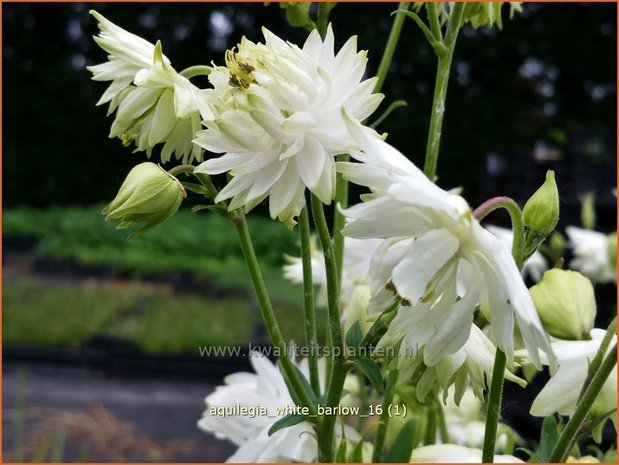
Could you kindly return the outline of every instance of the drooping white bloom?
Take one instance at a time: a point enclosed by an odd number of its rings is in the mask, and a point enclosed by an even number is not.
[[[539,364],[539,349],[553,356],[549,343],[527,289],[508,249],[502,241],[481,226],[462,197],[443,190],[427,179],[424,174],[403,155],[381,139],[372,131],[347,118],[350,133],[361,150],[350,154],[361,163],[338,163],[338,169],[351,181],[371,188],[372,194],[365,197],[365,202],[347,209],[345,213],[351,221],[344,229],[344,235],[359,238],[384,238],[384,242],[373,255],[370,276],[376,310],[380,311],[397,295],[403,300],[398,314],[390,326],[390,332],[404,335],[423,349],[424,363],[434,365],[445,356],[456,353],[470,337],[474,312],[478,303],[486,303],[491,313],[491,333],[498,346],[512,360],[514,321],[515,317],[527,348]]]
[[[371,255],[378,247],[382,241],[378,239],[363,239],[345,238],[344,245],[344,255],[342,269],[340,302],[342,315],[342,321],[344,332],[356,321],[360,321],[363,331],[368,330],[370,323],[370,316],[367,311],[370,299],[370,288],[368,279]],[[311,263],[313,284],[320,287],[316,304],[325,307],[327,303],[327,284],[325,263],[322,251],[313,245]],[[302,259],[295,257],[287,257],[289,263],[284,266],[284,277],[296,283],[303,283]]]
[[[436,444],[417,448],[413,451],[410,462],[413,463],[482,463],[482,450],[453,444]],[[522,463],[523,461],[511,455],[495,455],[493,463]]]
[[[271,426],[282,417],[276,409],[295,405],[290,396],[287,387],[279,370],[264,356],[253,352],[251,360],[255,373],[235,373],[224,378],[225,385],[217,387],[215,391],[206,398],[207,408],[197,425],[203,430],[215,434],[218,438],[227,439],[240,447],[235,454],[228,458],[228,462],[279,462],[284,461],[313,462],[317,457],[317,444],[311,425],[305,422],[279,430],[269,437],[268,432]],[[253,419],[250,415],[218,414],[217,408],[226,408],[233,409],[236,405],[251,408],[265,407],[268,411],[268,415],[256,415]]]
[[[307,188],[327,204],[335,197],[335,155],[346,152],[351,142],[341,115],[342,107],[358,120],[366,119],[377,107],[383,96],[372,93],[377,78],[362,80],[367,60],[365,52],[357,52],[356,36],[349,39],[338,53],[334,54],[334,37],[330,26],[323,43],[316,29],[311,33],[302,48],[286,42],[263,28],[265,43],[254,43],[244,38],[237,48],[228,51],[226,58],[227,66],[215,68],[209,77],[214,88],[208,95],[217,115],[213,120],[205,121],[206,128],[194,142],[210,151],[225,154],[218,158],[208,160],[197,168],[197,172],[212,174],[228,172],[234,177],[217,197],[217,201],[232,198],[230,210],[244,206],[246,212],[269,196],[270,215],[290,224],[305,203],[304,193]]]
[[[109,103],[108,115],[116,112],[116,117],[112,125],[110,137],[119,137],[127,147],[134,143],[137,151],[146,151],[149,158],[155,145],[162,143],[161,159],[164,163],[170,160],[172,155],[186,163],[192,160],[202,161],[202,148],[192,143],[196,132],[201,129],[201,119],[212,115],[203,92],[191,84],[188,79],[176,72],[172,67],[168,58],[164,56],[159,42],[155,45],[119,27],[95,11],[90,12],[98,21],[100,34],[94,38],[98,45],[109,54],[107,62],[88,67],[96,81],[112,81],[96,105]]]
[[[594,329],[590,331],[591,340],[575,341],[561,341],[553,342],[552,346],[558,357],[558,369],[533,402],[530,412],[532,415],[545,417],[557,412],[562,415],[570,416],[574,413],[579,395],[586,378],[589,364],[599,349],[601,342],[605,335],[606,331],[599,329]],[[617,367],[615,366],[607,379],[593,408],[596,415],[601,415],[617,408]],[[616,427],[617,421],[617,415],[616,410],[611,417]],[[609,346],[609,351],[616,342],[616,335]]]
[[[424,367],[424,371],[416,386],[416,393],[419,401],[423,402],[428,394],[436,387],[440,387],[443,392],[443,397],[446,402],[451,385],[455,387],[453,397],[455,403],[459,405],[470,384],[476,397],[483,400],[483,393],[491,381],[496,351],[496,347],[476,325],[472,325],[468,330],[469,337],[462,347],[452,354],[448,354],[442,357],[434,364]],[[390,344],[390,340],[398,337],[402,338],[400,348],[398,363],[401,380],[408,380],[419,369],[422,362],[426,360],[425,353],[426,347],[417,350],[415,339],[410,337],[408,333],[402,334],[401,327],[407,328],[408,324],[406,320],[397,321],[400,315],[409,315],[414,312],[401,310],[392,322],[388,331],[389,336],[381,340],[381,345]],[[522,386],[526,386],[526,382],[506,369],[503,377]]]
[[[610,245],[611,240],[616,241],[616,236],[609,236],[600,232],[578,228],[579,227],[568,226],[566,230],[573,252],[575,258],[571,260],[570,267],[577,270],[594,281],[602,283],[617,281],[616,266],[616,256],[614,262],[611,260],[610,253],[616,253],[616,247],[613,249]]]
[[[535,251],[525,262],[521,271],[523,277],[529,276],[534,282],[538,282],[542,277],[544,272],[548,267],[547,263],[543,255],[539,251]],[[513,241],[513,232],[509,229],[491,225],[485,225],[484,227],[489,231],[505,242],[506,246],[511,250]]]

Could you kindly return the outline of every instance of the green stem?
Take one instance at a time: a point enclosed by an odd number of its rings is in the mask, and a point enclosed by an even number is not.
[[[444,445],[449,443],[449,437],[447,425],[445,417],[445,413],[440,399],[437,399],[436,404],[437,415],[439,432],[441,441]]]
[[[212,72],[212,67],[204,65],[195,65],[197,66],[192,66],[185,69],[180,72],[181,75],[188,79],[198,76],[207,76]]]
[[[310,383],[317,396],[320,395],[320,386],[317,357],[315,352],[317,345],[316,318],[314,300],[314,291],[312,275],[312,266],[310,230],[308,209],[306,205],[302,210],[299,216],[299,229],[301,249],[303,273],[304,305],[305,334],[306,344],[310,347],[309,361]]]
[[[326,35],[328,25],[328,21],[329,13],[332,7],[329,4],[329,2],[319,2],[318,7],[317,28],[320,35],[323,40]]]
[[[395,16],[387,42],[378,68],[377,75],[378,79],[374,91],[375,93],[380,92],[384,83],[388,71],[397,45],[409,5],[409,2],[400,2],[398,6],[398,11]]]
[[[427,2],[426,5],[427,10],[432,34],[437,42],[443,40],[440,22],[436,3],[432,2]]]
[[[171,176],[175,176],[175,177],[182,173],[189,174],[193,174],[195,167],[195,166],[187,164],[182,164],[174,167],[167,171]]]
[[[577,437],[586,418],[608,377],[617,364],[617,345],[615,344],[602,363],[599,368],[578,404],[574,413],[569,420],[558,439],[549,459],[549,462],[565,462],[576,441]]]
[[[271,302],[268,294],[251,239],[245,216],[241,210],[238,210],[233,220],[248,267],[253,285],[259,302],[264,322],[272,343],[277,347],[281,355],[280,359],[282,367],[294,386],[304,406],[309,408],[311,416],[316,414],[316,407],[305,391],[298,372],[289,356],[287,346],[279,328]]]
[[[488,399],[482,458],[482,463],[493,463],[496,439],[502,399],[504,375],[506,364],[506,355],[501,350],[497,348],[494,364],[492,377]]]
[[[427,424],[424,441],[424,446],[430,445],[434,445],[436,442],[436,434],[437,424],[436,411],[434,405],[427,408]]]
[[[333,363],[327,389],[326,406],[332,408],[337,406],[340,400],[346,375],[344,343],[340,319],[339,296],[339,280],[333,247],[323,208],[322,202],[312,193],[311,200],[312,212],[316,229],[322,246],[327,280],[327,285],[329,333],[332,342],[331,346]],[[318,432],[319,454],[319,461],[333,462],[334,457],[334,431],[336,415],[326,415]]]
[[[524,227],[522,217],[522,213],[516,202],[511,198],[503,196],[499,196],[488,200],[480,205],[477,209],[474,210],[473,215],[479,222],[491,212],[500,208],[506,209],[510,216],[512,224],[513,235],[512,254],[519,269],[521,269],[524,262]]]
[[[348,207],[349,187],[348,181],[343,177],[341,173],[337,173],[336,182],[336,199],[334,212],[333,229],[333,246],[338,277],[342,275],[345,245],[345,238],[341,231],[345,225],[346,218],[337,207],[344,208]],[[340,156],[339,161],[346,162],[350,160],[350,157],[347,153]]]
[[[445,47],[434,47],[438,58],[438,63],[430,122],[424,167],[424,172],[431,181],[435,179],[441,136],[447,90],[453,54],[462,19],[464,7],[464,3],[456,3],[448,23],[446,35],[442,45]]]
[[[375,463],[381,462],[384,443],[386,435],[388,423],[390,419],[389,408],[390,404],[392,403],[395,392],[395,388],[398,376],[398,370],[396,369],[390,371],[388,376],[383,398],[382,406],[382,410],[379,423],[377,427],[376,432],[372,457],[372,462]]]
[[[609,325],[596,354],[589,366],[587,377],[584,383],[578,398],[579,402],[595,374],[598,370],[602,362],[610,344],[617,333],[617,317],[615,316]]]

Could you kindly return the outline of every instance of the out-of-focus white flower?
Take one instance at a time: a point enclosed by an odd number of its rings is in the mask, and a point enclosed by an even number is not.
[[[163,55],[160,42],[155,45],[119,27],[95,11],[90,12],[98,21],[100,34],[94,38],[98,45],[109,54],[107,62],[88,67],[96,81],[112,81],[96,105],[109,103],[108,115],[116,111],[116,117],[111,129],[110,137],[119,137],[125,146],[136,145],[136,151],[146,151],[149,158],[155,145],[162,143],[161,161],[165,163],[171,159],[172,155],[186,163],[192,160],[202,161],[202,148],[192,143],[196,132],[201,129],[201,119],[211,115],[204,93],[173,69],[168,58]]]
[[[263,27],[265,42],[256,44],[244,38],[237,48],[227,51],[226,67],[215,68],[209,77],[214,88],[209,95],[217,114],[213,120],[205,122],[207,129],[201,132],[195,142],[210,151],[225,155],[206,161],[196,171],[211,174],[228,172],[234,177],[220,193],[216,201],[232,198],[230,210],[243,206],[248,211],[269,196],[270,216],[291,224],[305,203],[304,193],[307,188],[328,205],[335,196],[335,155],[346,152],[351,143],[340,113],[343,107],[355,118],[363,121],[376,109],[382,98],[382,94],[372,94],[377,78],[362,80],[366,65],[366,52],[357,52],[356,36],[349,39],[339,52],[335,55],[333,32],[329,26],[324,43],[315,29],[301,48],[282,40]]]
[[[575,258],[571,260],[570,267],[577,270],[594,281],[601,283],[612,282],[616,283],[617,279],[616,269],[616,235],[607,235],[600,232],[583,229],[576,227],[568,226],[566,230],[573,252]],[[615,248],[611,246],[610,241],[615,241]],[[614,253],[615,257],[611,257],[609,253]]]
[[[344,245],[344,255],[342,269],[340,302],[341,306],[343,330],[345,331],[357,321],[359,320],[363,331],[367,330],[371,324],[368,309],[370,298],[370,288],[368,279],[371,255],[378,247],[382,241],[378,239],[363,239],[345,238]],[[311,264],[312,268],[312,277],[313,285],[321,286],[316,303],[321,306],[327,306],[326,277],[326,272],[323,254],[315,245],[313,240]],[[284,276],[293,282],[298,283],[303,283],[302,259],[295,257],[286,257],[289,263],[284,266]]]
[[[417,448],[413,451],[410,462],[413,463],[482,463],[482,451],[479,449],[466,447],[453,444],[441,444],[439,445],[430,445]],[[523,461],[511,455],[495,455],[493,463],[522,463]]]
[[[534,282],[538,282],[541,279],[544,272],[548,267],[547,263],[543,255],[538,251],[536,251],[526,260],[522,269],[523,278],[529,276]],[[513,232],[509,229],[491,225],[485,225],[484,227],[489,231],[495,235],[505,243],[507,247],[511,250],[513,241]]]
[[[559,367],[556,373],[551,378],[533,402],[530,413],[535,416],[545,417],[557,412],[562,415],[571,416],[575,411],[577,400],[587,375],[589,364],[599,349],[601,342],[605,335],[606,331],[599,329],[594,329],[590,331],[591,340],[577,341],[559,341],[551,343],[557,355]],[[592,409],[595,415],[601,415],[615,409],[611,417],[616,427],[617,421],[617,367],[615,366],[605,383]],[[609,351],[616,342],[616,335],[609,346]]]
[[[206,397],[206,409],[198,423],[199,428],[214,435],[220,439],[227,439],[240,448],[226,461],[231,462],[312,462],[317,459],[317,445],[315,433],[311,425],[305,422],[281,429],[269,436],[268,431],[274,423],[285,415],[280,409],[296,407],[280,372],[264,355],[255,352],[249,357],[255,373],[235,373],[226,377],[223,386],[218,386],[213,393]],[[346,425],[337,425],[335,433],[338,438],[342,438],[342,430],[347,440],[358,441],[362,438],[354,429]],[[325,385],[324,368],[324,359],[319,359],[319,371],[323,371],[321,382],[323,390]],[[307,363],[303,361],[298,366],[306,376],[309,369]],[[247,409],[245,414],[241,413],[241,408]],[[353,387],[349,381],[346,386]]]
[[[251,362],[256,373],[235,373],[224,378],[225,385],[217,387],[215,391],[206,398],[207,408],[198,424],[201,429],[214,434],[221,439],[228,439],[239,447],[235,454],[228,458],[228,462],[269,462],[288,461],[311,462],[317,459],[317,444],[311,425],[305,422],[286,428],[281,429],[268,437],[268,430],[279,418],[277,409],[295,405],[290,396],[286,385],[279,370],[264,356],[253,352]],[[217,408],[232,409],[236,406],[254,408],[265,407],[268,411],[268,415],[257,415],[253,418],[248,415],[217,413]]]
[[[345,235],[362,239],[373,238],[386,239],[373,255],[370,270],[374,308],[380,312],[398,295],[402,300],[397,316],[390,325],[389,331],[394,336],[402,335],[409,346],[423,347],[424,362],[431,366],[462,348],[470,337],[474,313],[479,302],[487,304],[491,313],[491,329],[494,340],[511,362],[514,347],[513,334],[515,317],[527,348],[539,358],[539,349],[554,357],[549,342],[519,271],[508,249],[502,241],[481,226],[462,197],[443,190],[427,179],[425,175],[402,154],[378,138],[374,132],[347,118],[350,133],[362,151],[350,154],[362,163],[339,163],[338,168],[351,182],[370,187],[373,193],[364,197],[365,202],[347,209],[344,214],[352,221],[343,229]]]

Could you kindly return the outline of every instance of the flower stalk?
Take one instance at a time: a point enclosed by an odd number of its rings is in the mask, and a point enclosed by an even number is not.
[[[435,179],[441,136],[447,90],[453,54],[462,20],[463,12],[465,7],[465,3],[456,3],[449,20],[444,40],[440,36],[436,37],[437,32],[433,32],[435,41],[434,47],[438,58],[438,63],[433,100],[424,167],[424,173],[431,181]],[[440,35],[440,25],[436,26],[438,22],[436,11],[432,12],[437,7],[433,3],[428,3],[432,30],[438,29]]]
[[[398,374],[398,369],[390,370],[388,377],[383,398],[382,407],[379,423],[377,427],[373,451],[372,458],[372,462],[375,463],[382,462],[381,457],[387,430],[388,423],[390,418],[389,407],[393,400]]]

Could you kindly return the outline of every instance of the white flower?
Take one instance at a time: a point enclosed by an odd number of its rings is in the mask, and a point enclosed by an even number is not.
[[[194,159],[201,162],[203,150],[191,142],[195,134],[201,127],[201,118],[212,114],[208,107],[204,93],[190,83],[188,79],[179,74],[171,67],[169,59],[162,54],[161,44],[154,45],[143,39],[122,29],[95,11],[90,12],[98,21],[101,34],[93,39],[109,54],[107,62],[88,67],[96,81],[112,81],[96,105],[109,103],[108,115],[116,111],[116,117],[111,129],[110,137],[119,137],[126,147],[134,143],[137,151],[145,151],[150,159],[154,145],[162,143],[161,158],[162,162],[170,161],[172,154],[186,163]]]
[[[230,210],[244,206],[246,212],[269,196],[270,215],[290,224],[305,203],[304,193],[307,188],[327,204],[335,197],[335,155],[345,152],[351,143],[340,110],[344,107],[355,119],[364,120],[375,110],[383,96],[372,93],[377,78],[362,81],[367,59],[366,52],[357,52],[356,37],[350,38],[338,53],[334,55],[334,37],[330,26],[323,42],[316,30],[310,34],[302,49],[279,38],[264,28],[265,44],[256,44],[244,38],[236,50],[227,51],[227,68],[215,68],[209,77],[214,88],[209,97],[217,114],[214,120],[205,122],[207,129],[199,134],[195,142],[209,151],[225,155],[206,161],[196,171],[213,175],[229,171],[233,178],[220,193],[216,201],[232,198]]]
[[[605,335],[606,331],[599,329],[594,329],[590,331],[591,340],[577,341],[561,341],[553,342],[552,346],[557,355],[559,368],[551,378],[533,402],[530,412],[532,415],[545,417],[557,412],[562,415],[571,416],[575,411],[577,400],[587,375],[589,364],[599,349],[601,342]],[[617,367],[615,366],[606,381],[597,400],[594,405],[595,414],[603,414],[617,408]],[[616,426],[617,420],[617,414],[615,410],[611,417]],[[609,350],[616,342],[616,336],[614,336],[610,345]]]
[[[567,226],[566,231],[570,241],[570,244],[573,248],[573,254],[575,258],[570,262],[570,267],[577,270],[594,281],[602,283],[617,281],[616,267],[611,261],[609,252],[613,250],[609,245],[609,240],[616,240],[616,236],[611,236],[595,231],[578,228],[579,227]]]
[[[367,311],[370,299],[370,288],[368,279],[371,255],[378,247],[382,241],[378,239],[363,239],[345,238],[344,245],[344,255],[342,269],[340,303],[341,307],[343,330],[345,331],[357,321],[359,321],[364,332],[369,328],[371,322]],[[313,244],[311,262],[313,284],[321,287],[317,299],[317,305],[327,307],[327,286],[326,272],[323,253]],[[303,283],[302,259],[295,257],[287,257],[289,263],[284,266],[284,276],[293,282],[298,283]]]
[[[206,398],[207,408],[198,424],[202,430],[213,433],[219,438],[229,440],[240,447],[235,454],[228,458],[228,462],[275,462],[286,461],[311,462],[317,459],[317,445],[312,426],[305,422],[286,428],[281,429],[269,437],[268,432],[271,426],[284,415],[278,415],[277,409],[295,405],[290,396],[286,385],[279,370],[264,356],[254,352],[250,359],[256,373],[235,373],[224,378],[225,385],[217,387],[215,391]],[[231,414],[228,416],[215,414],[217,408],[234,408],[236,405],[251,408],[265,407],[268,411],[267,415],[261,414],[252,418],[248,415]]]
[[[443,190],[427,179],[423,173],[399,152],[378,138],[374,132],[348,119],[350,133],[362,151],[350,154],[363,163],[339,163],[338,168],[349,180],[371,188],[372,194],[364,197],[365,202],[347,209],[344,213],[353,221],[343,230],[346,235],[358,238],[381,238],[386,239],[373,256],[370,271],[375,309],[381,311],[397,295],[403,300],[398,314],[390,326],[391,334],[400,333],[423,349],[424,363],[434,365],[445,356],[456,353],[470,337],[473,318],[478,302],[487,304],[491,313],[491,331],[494,340],[511,362],[513,354],[514,317],[517,322],[526,345],[539,366],[539,348],[553,357],[549,342],[518,269],[505,244],[481,226],[462,197]]]
[[[544,257],[539,251],[535,251],[525,262],[521,272],[522,276],[525,277],[529,276],[534,282],[539,282],[548,266]],[[484,227],[489,231],[505,242],[506,246],[511,250],[513,241],[513,232],[509,229],[491,225],[485,225]]]
[[[437,385],[443,390],[443,399],[447,400],[450,386],[455,385],[453,398],[456,405],[460,403],[470,384],[476,397],[482,400],[484,391],[491,382],[494,362],[496,351],[496,347],[476,325],[471,325],[470,331],[467,329],[468,338],[462,347],[454,353],[443,356],[435,364],[425,367],[423,373],[416,386],[416,393],[419,401],[423,402],[430,391]],[[415,340],[404,334],[400,347],[398,366],[400,370],[400,379],[407,380],[420,368],[421,362],[425,361],[425,357],[418,357],[416,351]],[[389,328],[389,336],[381,340],[381,345],[389,344],[394,338],[393,334],[399,334],[401,326],[407,327],[407,321],[396,321],[401,314],[408,315],[414,312],[400,311]],[[518,384],[522,387],[526,386],[526,382],[506,369],[504,373],[504,378]],[[419,350],[419,355],[425,355],[426,346]],[[397,330],[392,331],[395,326]]]
[[[482,450],[453,444],[436,444],[417,448],[413,451],[410,462],[413,463],[482,463]],[[522,463],[523,461],[511,455],[495,455],[493,463]]]

